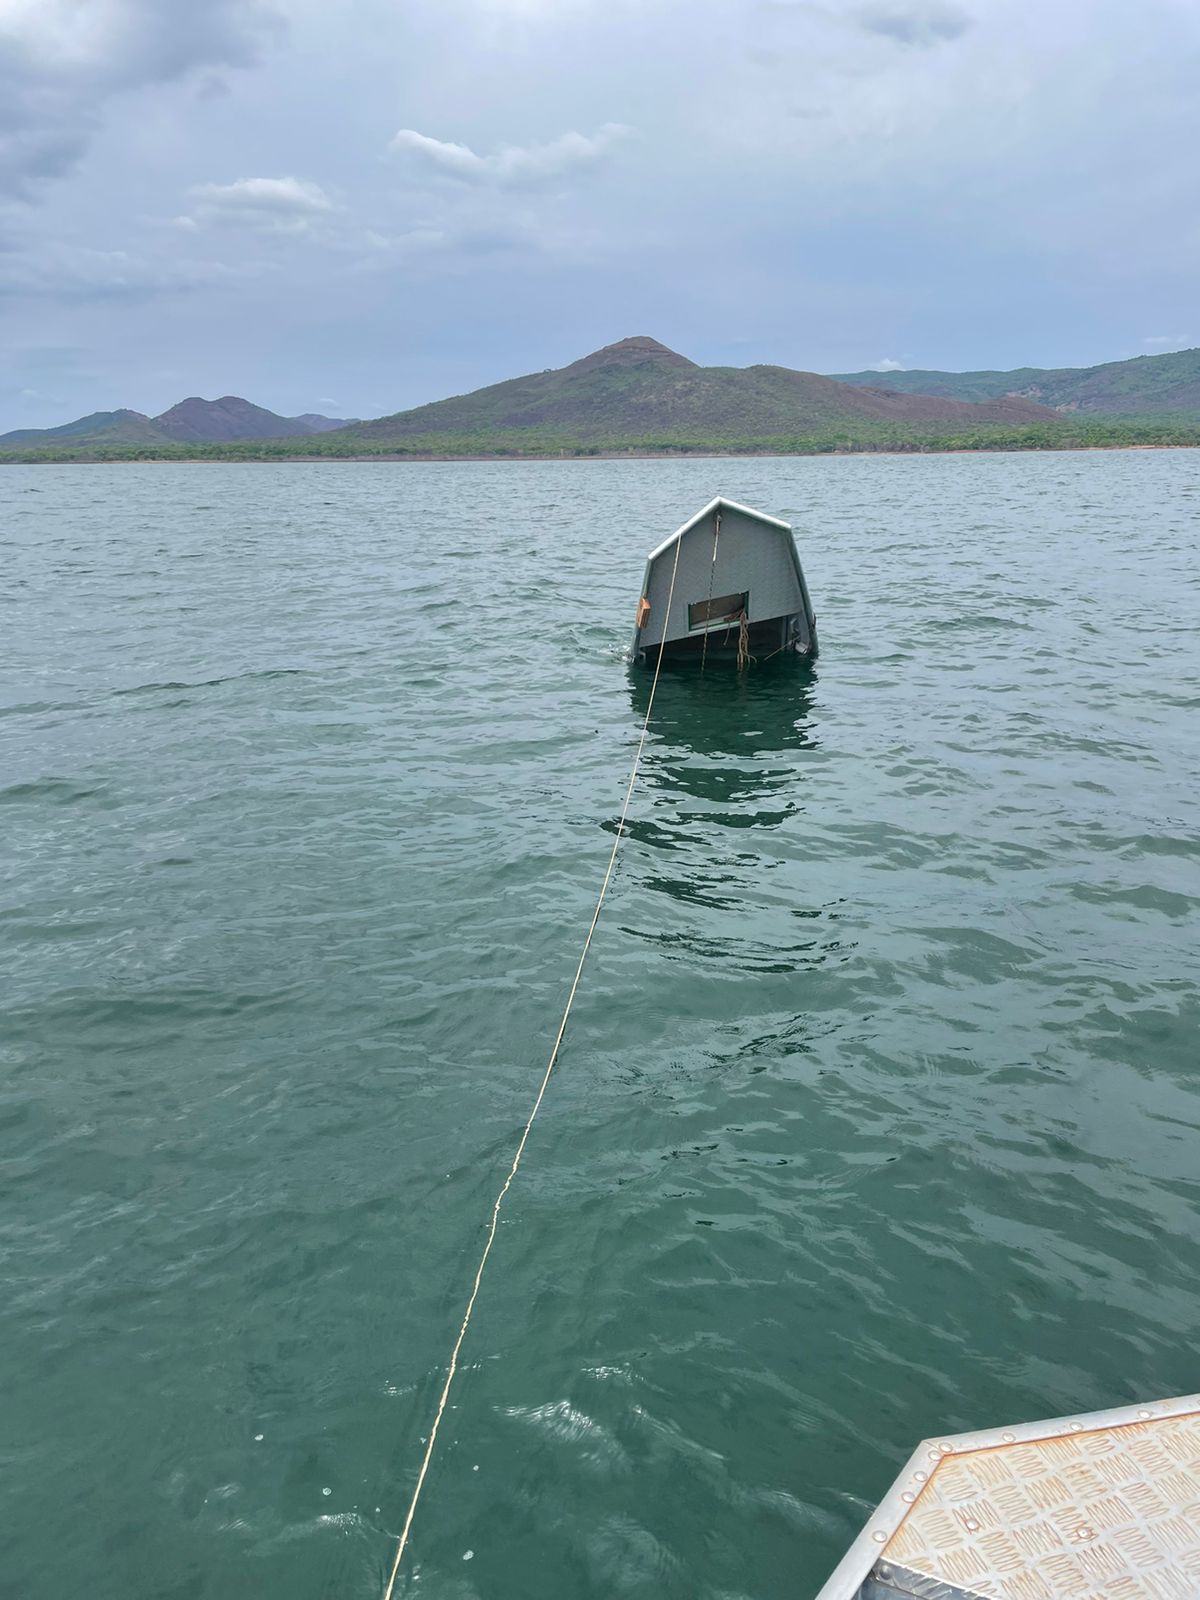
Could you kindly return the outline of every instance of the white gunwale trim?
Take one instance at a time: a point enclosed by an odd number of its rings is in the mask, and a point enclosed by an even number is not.
[[[745,515],[758,522],[791,533],[791,525],[777,518],[718,495],[648,554],[647,561],[652,562],[668,550],[692,528],[717,509],[733,511]]]
[[[854,1600],[904,1518],[910,1513],[942,1460],[955,1455],[1028,1443],[1072,1434],[1137,1425],[1200,1412],[1200,1393],[1159,1401],[948,1436],[935,1436],[922,1441],[851,1547],[818,1594],[815,1600]],[[914,1494],[913,1501],[903,1501],[905,1492]]]

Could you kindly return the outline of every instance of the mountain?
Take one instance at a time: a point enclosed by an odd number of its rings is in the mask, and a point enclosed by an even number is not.
[[[225,396],[212,402],[193,396],[154,418],[129,409],[94,413],[70,423],[47,429],[20,429],[0,435],[0,446],[104,445],[231,442],[237,440],[291,438],[322,433],[347,427],[348,419],[335,419],[311,413],[296,417],[283,417],[235,396]]]
[[[305,413],[287,420],[298,425],[296,432],[314,434],[334,431],[353,425],[359,419],[336,419],[313,413]]]
[[[131,412],[99,413],[58,430],[24,430],[0,437],[6,460],[346,457],[550,456],[616,453],[817,453],[833,451],[1058,448],[1101,445],[1200,444],[1200,351],[1068,371],[1024,369],[1008,373],[859,373],[840,379],[778,366],[703,367],[646,335],[619,340],[561,368],[533,373],[371,421],[344,423],[320,416],[283,417],[231,395],[210,402],[192,396],[153,419]]]
[[[1170,412],[1200,414],[1200,348],[1141,357],[1086,368],[1042,369],[1027,367],[1005,372],[987,371],[956,373],[929,371],[862,372],[839,375],[838,382],[853,386],[874,386],[882,382],[895,391],[981,402],[1011,394],[1032,399],[1058,411],[1145,417]]]
[[[92,413],[73,422],[47,429],[18,429],[0,436],[0,445],[68,443],[101,440],[108,442],[151,442],[161,437],[148,417],[136,411],[121,409],[113,411]]]
[[[236,396],[224,396],[214,401],[193,397],[180,402],[153,420],[154,426],[169,439],[191,443],[293,437],[346,426],[346,422],[308,414],[304,417],[283,417]]]
[[[735,440],[747,443],[865,425],[957,429],[989,424],[1020,425],[1054,420],[1052,411],[1027,399],[999,398],[980,404],[893,392],[890,388],[849,386],[827,377],[775,366],[701,367],[651,338],[640,336],[621,340],[567,366],[521,377],[349,428],[329,438],[348,436],[365,443],[476,439],[482,436],[537,437],[572,445],[598,445],[655,438],[676,443]]]

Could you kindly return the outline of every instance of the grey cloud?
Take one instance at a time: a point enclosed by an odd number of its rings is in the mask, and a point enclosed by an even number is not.
[[[0,13],[0,192],[27,197],[39,182],[64,175],[79,161],[98,127],[106,104],[117,95],[203,71],[251,65],[258,59],[265,41],[282,25],[270,0],[187,0],[108,0],[85,15],[77,0],[38,0],[38,4]]]
[[[113,19],[100,65],[113,85],[133,87],[176,79],[201,68],[249,67],[259,62],[264,45],[281,34],[284,21],[270,0],[190,0],[186,7],[173,0],[110,0],[108,10]]]
[[[557,179],[572,171],[594,164],[631,131],[620,124],[608,123],[590,137],[570,131],[547,143],[523,146],[502,145],[489,155],[480,155],[465,144],[442,141],[411,129],[400,129],[391,142],[391,150],[409,155],[426,169],[474,185],[501,187],[534,187]]]
[[[90,355],[85,347],[74,345],[48,344],[24,344],[18,345],[14,343],[0,349],[0,355],[5,363],[13,364],[18,358],[27,362],[34,362],[45,372],[73,374],[89,363]]]
[[[144,258],[122,250],[70,249],[49,250],[44,248],[35,254],[15,254],[0,259],[0,297],[44,297],[63,300],[149,299],[163,293],[190,291],[261,275],[267,267],[257,262],[233,266],[203,260],[177,259],[162,261]]]
[[[357,268],[377,272],[403,262],[415,269],[432,268],[441,273],[471,271],[481,260],[494,259],[594,262],[610,254],[614,247],[611,235],[584,220],[559,214],[553,206],[515,206],[511,195],[480,194],[474,190],[443,208],[440,216],[422,219],[403,230],[387,234],[370,228],[359,240],[350,229],[338,242],[339,248],[358,253]]]
[[[869,33],[889,38],[908,46],[926,47],[953,40],[963,35],[972,25],[972,18],[962,7],[949,0],[876,0],[857,9],[856,18],[862,28]]]
[[[389,260],[419,255],[445,247],[451,241],[447,229],[432,222],[423,222],[396,233],[385,233],[373,228],[367,229],[358,243],[351,237],[343,241],[344,248],[360,252],[360,264],[367,266],[378,265]]]
[[[242,178],[227,184],[209,183],[195,186],[191,192],[194,203],[194,212],[176,219],[177,225],[190,229],[212,222],[245,227],[267,232],[297,233],[311,230],[315,224],[327,218],[334,209],[333,202],[319,185],[290,176]]]
[[[286,49],[273,48],[269,8],[256,0],[0,0],[0,156],[11,183],[46,203],[0,202],[0,347],[17,348],[6,381],[71,403],[26,402],[47,424],[131,396],[158,410],[185,392],[248,392],[289,413],[332,408],[312,401],[316,387],[365,416],[563,359],[640,326],[700,359],[763,360],[840,372],[919,349],[921,366],[1078,365],[1132,347],[1156,352],[1193,318],[1200,239],[1193,200],[1200,115],[1192,67],[1200,21],[1184,0],[865,0],[712,0],[603,5],[600,0],[353,0],[349,8],[285,0]],[[27,349],[63,342],[88,351],[66,378]],[[32,174],[67,168],[99,128],[86,166],[44,187]],[[1153,344],[1135,332],[1152,307]],[[315,180],[332,209],[301,188]]]

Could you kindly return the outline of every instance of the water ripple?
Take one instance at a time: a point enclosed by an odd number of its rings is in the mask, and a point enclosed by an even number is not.
[[[814,1593],[918,1437],[1196,1389],[1200,1270],[1196,1058],[1200,828],[1195,553],[1200,454],[1182,451],[974,458],[5,469],[0,490],[9,574],[4,661],[0,1163],[9,1503],[0,1566],[14,1595],[86,1592],[95,1600],[378,1600],[494,1197],[544,1064],[615,827],[649,688],[621,659],[646,549],[718,489],[796,522],[825,649],[814,669],[663,674],[619,866],[559,1068],[503,1222],[418,1522],[404,1594],[496,1600],[758,1600]]]

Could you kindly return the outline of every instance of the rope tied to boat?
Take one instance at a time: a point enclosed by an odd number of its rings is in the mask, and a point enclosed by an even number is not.
[[[705,618],[705,629],[702,642],[701,676],[705,671],[709,633],[712,621],[711,614],[721,519],[721,513],[719,505],[714,514],[714,539],[710,570],[710,581]]]
[[[736,666],[739,672],[744,671],[749,664],[756,663],[756,658],[749,652],[749,629],[747,613],[743,608],[739,615],[739,631]]]
[[[677,539],[658,654],[645,713],[607,866],[547,1064],[506,1176],[494,1202],[484,1244],[459,1330],[452,1348],[446,1372],[383,1598],[393,1600],[396,1582],[409,1539],[416,1510],[426,1479],[451,1389],[458,1370],[459,1358],[473,1315],[483,1276],[497,1233],[502,1205],[515,1179],[556,1064],[585,963],[611,881],[646,740],[665,649],[682,538]]]

